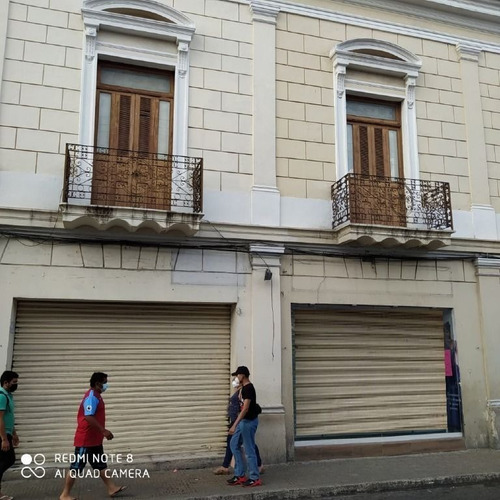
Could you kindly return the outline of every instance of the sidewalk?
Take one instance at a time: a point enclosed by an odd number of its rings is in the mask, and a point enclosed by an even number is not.
[[[115,480],[119,484],[127,485],[128,489],[118,498],[141,500],[158,499],[265,500],[328,498],[342,494],[409,489],[427,486],[469,484],[500,480],[500,450],[468,450],[455,452],[386,457],[343,459],[273,465],[267,466],[262,478],[263,486],[255,488],[232,487],[225,484],[228,476],[215,476],[210,469],[149,471],[150,478]],[[4,478],[3,491],[19,500],[35,499],[40,500],[57,499],[62,488],[63,479],[54,479],[54,470],[48,470],[44,479],[22,479],[19,470],[9,472]],[[100,479],[78,479],[72,494],[80,500],[107,498]]]

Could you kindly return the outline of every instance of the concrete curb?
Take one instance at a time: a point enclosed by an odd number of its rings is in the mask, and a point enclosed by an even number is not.
[[[290,490],[256,491],[249,493],[190,497],[188,500],[300,500],[330,498],[336,496],[366,493],[378,493],[382,492],[412,490],[428,487],[453,486],[480,484],[495,482],[500,482],[500,473],[494,473],[474,474],[433,478],[426,478],[410,480],[400,480],[330,486],[313,488],[295,488]]]

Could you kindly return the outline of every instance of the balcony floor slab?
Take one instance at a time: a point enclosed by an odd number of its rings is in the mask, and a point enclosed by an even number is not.
[[[341,226],[335,228],[338,243],[351,245],[374,246],[389,248],[399,247],[404,248],[425,248],[429,250],[434,250],[451,244],[451,240],[452,230],[432,230],[416,228],[406,228],[387,226],[370,225],[349,223],[346,223]]]
[[[188,212],[174,212],[158,210],[121,207],[111,207],[95,205],[80,205],[64,203],[60,204],[64,228],[73,229],[81,227],[90,227],[100,230],[106,230],[117,227],[133,233],[140,229],[150,229],[157,233],[163,233],[175,231],[190,236],[194,234],[199,230],[200,222],[204,214]]]

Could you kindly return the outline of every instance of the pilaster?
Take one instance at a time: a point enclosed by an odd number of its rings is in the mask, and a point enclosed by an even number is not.
[[[475,261],[481,320],[479,326],[483,343],[484,361],[484,370],[486,381],[488,403],[489,431],[489,441],[491,447],[500,448],[500,365],[498,361],[500,354],[500,345],[498,341],[498,299],[500,295],[500,259],[480,258]]]
[[[251,280],[251,297],[252,301],[251,316],[251,378],[255,384],[259,402],[263,408],[261,419],[262,425],[259,431],[259,445],[265,450],[264,454],[272,462],[286,461],[285,416],[282,395],[281,289],[280,279],[281,257],[284,253],[284,247],[275,247],[264,245],[250,245],[252,271]]]
[[[100,27],[95,23],[85,24],[84,33],[85,34],[83,51],[82,72],[82,90],[80,98],[80,109],[85,110],[90,107],[91,102],[93,107],[96,100],[97,61],[96,59],[97,55],[96,51],[98,28]],[[80,132],[79,143],[85,145],[92,145],[94,142],[94,123],[95,113],[80,112]]]
[[[333,84],[334,88],[336,140],[335,151],[336,166],[337,180],[345,176],[350,170],[348,163],[348,149],[346,111],[346,101],[345,82],[347,65],[339,61],[335,67]]]
[[[280,194],[277,188],[276,175],[276,31],[276,21],[280,9],[259,0],[252,0],[250,6],[253,22],[254,53],[253,64],[253,185],[251,195],[252,202],[251,213],[253,224],[269,226],[280,226]]]
[[[480,85],[479,80],[479,57],[482,49],[470,44],[459,43],[456,47],[460,62],[462,78],[464,106],[469,172],[469,178],[471,197],[471,208],[473,220],[474,237],[484,239],[498,239],[495,211],[491,204],[488,177],[488,170]]]

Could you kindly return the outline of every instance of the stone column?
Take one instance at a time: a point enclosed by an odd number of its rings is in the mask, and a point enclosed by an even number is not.
[[[259,0],[251,0],[250,7],[253,18],[253,47],[254,51],[253,58],[253,185],[251,195],[251,210],[252,224],[271,226],[280,226],[280,195],[276,182],[276,22],[279,9]]]
[[[282,399],[281,312],[280,258],[284,251],[284,247],[273,247],[262,245],[252,245],[250,249],[252,260],[251,291],[251,341],[250,345],[251,355],[251,378],[255,385],[257,391],[259,404],[263,407],[263,413],[260,418],[260,422],[257,440],[262,449],[262,453],[266,460],[272,463],[286,461],[285,415]]]
[[[459,43],[457,47],[461,68],[463,91],[466,132],[467,141],[472,218],[475,238],[484,239],[497,239],[497,232],[495,211],[491,204],[488,177],[488,171],[486,147],[479,78],[479,68],[478,63],[481,50],[475,46]]]
[[[500,296],[500,259],[478,258],[475,264],[476,270],[481,321],[479,326],[483,342],[484,360],[484,369],[488,401],[489,435],[490,447],[500,448],[500,365],[498,361],[500,354],[498,311],[498,300]]]

